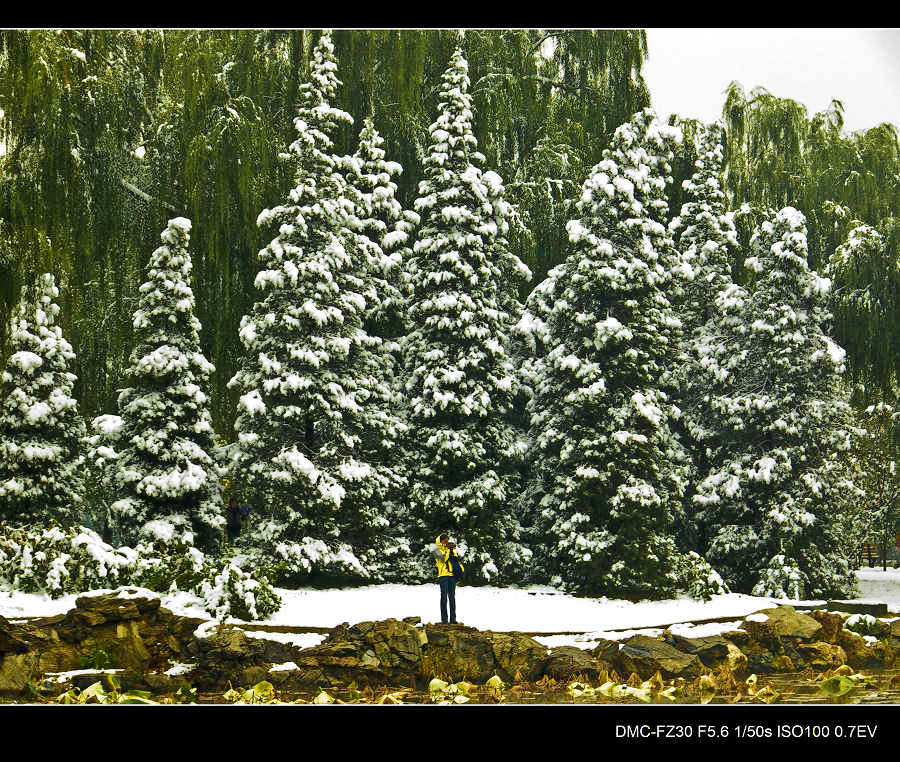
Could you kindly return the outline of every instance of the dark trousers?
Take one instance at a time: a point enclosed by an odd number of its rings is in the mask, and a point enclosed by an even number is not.
[[[241,529],[240,525],[236,526],[230,526],[226,525],[226,534],[228,542],[233,542],[240,534]]]
[[[439,577],[439,582],[441,594],[440,601],[441,619],[442,623],[448,623],[448,613],[447,606],[449,600],[449,623],[456,623],[456,612],[455,595],[456,579],[451,576]]]

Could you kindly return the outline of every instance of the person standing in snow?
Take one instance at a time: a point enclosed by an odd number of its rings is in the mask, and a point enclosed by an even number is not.
[[[433,554],[436,563],[441,594],[440,601],[441,619],[442,623],[448,623],[448,601],[449,603],[449,624],[457,624],[456,617],[455,590],[457,578],[454,572],[456,566],[461,574],[464,569],[455,552],[455,544],[450,541],[448,534],[444,533],[437,538]]]
[[[229,505],[226,509],[226,533],[228,542],[234,542],[240,534],[242,525],[248,516],[250,512],[249,506],[243,505],[239,505],[236,497],[232,496],[230,500]]]

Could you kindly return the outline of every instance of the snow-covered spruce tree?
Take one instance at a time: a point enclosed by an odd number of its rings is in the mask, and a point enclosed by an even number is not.
[[[371,434],[384,435],[391,425],[380,402],[392,396],[378,372],[378,341],[362,328],[372,287],[367,279],[369,259],[380,257],[376,244],[357,233],[356,207],[343,173],[345,160],[333,155],[331,135],[339,125],[353,122],[348,113],[330,106],[339,85],[330,34],[325,33],[314,50],[310,82],[301,86],[296,138],[288,156],[296,161],[296,185],[286,203],[260,213],[258,224],[277,226],[278,234],[259,254],[262,267],[254,283],[262,295],[241,323],[240,338],[247,351],[240,368],[228,385],[240,395],[235,430],[238,438],[232,472],[235,486],[257,504],[251,544],[255,552],[284,563],[287,575],[295,580],[311,573],[369,577],[365,554],[388,525],[382,503],[398,479],[388,462],[368,460],[366,450],[373,443]]]
[[[515,579],[527,558],[527,550],[520,545],[519,526],[512,509],[519,486],[517,467],[523,447],[507,419],[518,382],[505,345],[512,326],[503,279],[515,268],[513,254],[503,250],[508,223],[498,181],[482,172],[484,160],[472,131],[472,115],[467,62],[457,49],[442,80],[438,119],[430,126],[430,143],[424,162],[425,175],[415,207],[422,220],[407,269],[412,291],[408,309],[411,331],[404,341],[404,364],[409,413],[405,458],[410,479],[408,527],[418,546],[431,544],[440,530],[448,529],[467,549],[470,579]],[[422,570],[432,575],[432,566]]]
[[[584,592],[637,597],[664,597],[677,587],[679,558],[669,527],[679,510],[685,483],[685,455],[669,425],[679,414],[670,397],[671,360],[676,351],[680,325],[665,294],[672,288],[677,259],[664,225],[664,191],[677,131],[660,124],[647,110],[617,129],[610,148],[585,182],[577,208],[581,216],[567,224],[572,254],[549,275],[553,286],[539,287],[542,297],[530,311],[546,354],[534,363],[533,397],[530,403],[533,472],[527,494],[532,502],[535,542],[543,546],[538,554],[546,574],[568,589]]]
[[[408,332],[404,262],[409,258],[414,230],[419,223],[418,214],[403,209],[396,197],[397,187],[395,179],[403,170],[397,162],[387,161],[382,138],[368,117],[360,133],[358,149],[353,157],[344,157],[344,173],[348,184],[346,192],[354,204],[354,218],[351,223],[356,240],[351,249],[360,253],[359,264],[366,307],[362,317],[363,330],[369,339],[359,353],[357,368],[360,398],[365,406],[369,424],[361,433],[361,453],[368,462],[390,464],[391,489],[382,493],[381,519],[388,522],[378,533],[364,564],[375,579],[406,580],[415,566],[409,538],[402,518],[407,482],[398,446],[407,429],[402,413],[404,405],[400,367],[402,360],[399,340]]]
[[[694,175],[682,184],[689,200],[683,204],[679,215],[668,225],[676,246],[693,275],[685,287],[684,298],[680,313],[686,336],[690,338],[694,331],[715,315],[714,301],[718,293],[732,285],[729,248],[738,246],[735,227],[727,211],[727,200],[721,185],[724,166],[724,131],[721,123],[714,123],[701,130]]]
[[[677,403],[683,411],[694,410],[707,389],[703,373],[696,367],[702,355],[698,347],[708,344],[711,333],[721,331],[729,319],[730,304],[737,298],[740,302],[741,290],[734,292],[728,248],[738,246],[734,224],[727,210],[727,200],[721,186],[724,166],[723,129],[719,122],[699,128],[698,148],[694,175],[682,183],[688,200],[682,205],[680,216],[673,219],[669,227],[684,264],[690,271],[690,278],[685,281],[678,311],[683,324],[681,352],[676,363],[675,375],[678,385]],[[692,478],[687,490],[684,519],[677,528],[676,534],[680,545],[695,551],[701,550],[700,533],[693,517],[693,490],[697,480]],[[678,424],[676,430],[691,456],[693,465],[704,472],[708,467],[704,449],[709,445],[694,440],[688,428]],[[727,292],[732,294],[718,307],[717,297]]]
[[[355,202],[356,230],[377,245],[368,251],[369,288],[363,326],[369,334],[383,339],[388,350],[394,354],[400,352],[395,340],[407,332],[403,276],[403,262],[409,255],[414,231],[420,220],[415,212],[404,210],[396,197],[397,187],[395,180],[403,171],[399,163],[387,160],[383,147],[384,141],[368,117],[360,133],[358,147],[351,161],[346,164],[350,194]]]
[[[85,428],[72,393],[76,376],[70,371],[75,355],[56,322],[60,309],[56,302],[59,294],[52,274],[42,274],[33,286],[24,289],[18,312],[12,318],[10,329],[11,352],[0,386],[0,520],[21,524],[53,518],[65,524],[79,522],[83,498],[82,444]]]
[[[751,296],[734,287],[719,294],[719,305],[732,310],[728,326],[699,348],[701,380],[708,390],[701,405],[690,414],[697,439],[706,444],[709,466],[694,497],[706,539],[705,556],[735,591],[792,598],[823,597],[846,594],[852,586],[852,575],[840,553],[838,538],[829,519],[840,488],[841,470],[834,454],[850,447],[851,431],[848,407],[842,399],[839,384],[845,353],[823,332],[830,319],[826,304],[831,282],[808,269],[804,215],[790,207],[781,210],[772,222],[763,222],[752,238],[753,255],[744,264],[759,276]]]
[[[170,220],[161,237],[163,244],[153,252],[147,270],[147,281],[142,285],[134,318],[135,343],[126,377],[127,388],[121,389],[117,403],[122,422],[118,435],[117,481],[124,495],[111,506],[113,528],[118,540],[135,543],[145,522],[173,517],[189,526],[199,547],[209,550],[217,545],[224,522],[220,494],[221,472],[213,457],[214,437],[207,392],[210,376],[214,369],[201,352],[199,338],[200,324],[194,313],[195,300],[189,284],[192,266],[188,249],[191,221],[181,217]]]

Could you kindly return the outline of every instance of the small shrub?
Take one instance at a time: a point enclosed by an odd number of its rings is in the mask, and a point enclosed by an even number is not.
[[[695,600],[710,601],[713,595],[728,594],[730,590],[719,574],[715,571],[705,559],[695,552],[692,551],[680,557],[677,572],[679,583],[679,588]]]

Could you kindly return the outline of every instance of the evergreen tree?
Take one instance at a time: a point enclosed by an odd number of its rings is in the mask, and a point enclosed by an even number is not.
[[[191,222],[184,218],[174,218],[160,236],[164,244],[153,252],[133,319],[136,341],[126,379],[129,386],[121,390],[118,402],[122,425],[119,435],[120,448],[117,463],[117,480],[124,495],[111,506],[113,526],[123,541],[134,542],[146,521],[169,518],[189,525],[200,548],[211,549],[217,544],[224,522],[220,497],[220,470],[213,457],[214,444],[208,392],[213,367],[200,350],[200,324],[194,313],[195,303],[190,284],[192,266],[188,247]]]
[[[532,503],[534,530],[544,547],[545,572],[567,588],[583,592],[661,598],[675,589],[678,555],[670,531],[685,485],[685,456],[669,425],[679,414],[672,401],[669,376],[680,327],[666,294],[673,286],[674,247],[663,226],[666,183],[677,131],[659,124],[651,112],[645,110],[617,130],[612,145],[584,183],[578,207],[581,216],[568,224],[571,252],[566,261],[551,272],[551,283],[537,288],[540,296],[529,311],[546,354],[534,363],[533,397],[530,403],[533,473],[527,494]]]
[[[823,332],[830,319],[826,306],[830,282],[809,269],[806,257],[806,234],[803,215],[789,206],[777,214],[773,222],[764,222],[752,239],[754,255],[744,263],[760,277],[751,296],[736,288],[720,293],[720,306],[738,316],[714,340],[698,345],[700,377],[697,383],[708,388],[700,406],[689,414],[693,435],[708,448],[709,466],[693,497],[707,538],[705,555],[735,591],[793,598],[825,597],[847,593],[853,577],[839,553],[838,539],[829,519],[837,495],[839,470],[833,455],[851,445],[847,405],[840,399],[839,383],[846,354]]]
[[[715,296],[732,283],[728,246],[738,246],[733,222],[727,212],[727,200],[722,188],[724,161],[723,145],[724,133],[721,124],[716,123],[701,130],[694,175],[682,184],[688,200],[682,206],[680,215],[670,222],[669,228],[676,246],[691,269],[692,278],[686,286],[681,315],[687,337],[714,315]]]
[[[507,419],[516,390],[516,374],[506,349],[512,318],[503,280],[516,260],[505,249],[504,238],[509,225],[498,182],[482,171],[484,160],[472,131],[472,114],[467,61],[457,49],[442,81],[439,116],[430,129],[431,141],[415,207],[423,219],[407,269],[412,291],[408,313],[412,330],[403,344],[410,431],[405,450],[410,483],[409,531],[420,544],[431,544],[441,530],[453,531],[470,551],[468,559],[473,579],[491,580],[501,573],[506,580],[516,575],[528,552],[518,545],[520,528],[511,508],[519,487],[516,466],[522,447]]]
[[[254,547],[284,562],[291,576],[321,572],[369,576],[365,555],[387,524],[382,505],[385,496],[396,484],[397,476],[386,462],[369,460],[373,438],[397,436],[381,402],[391,398],[378,367],[378,339],[368,335],[362,325],[373,286],[367,276],[369,263],[382,255],[375,243],[357,233],[356,206],[343,174],[345,161],[334,155],[331,135],[338,126],[353,121],[347,113],[330,106],[339,85],[330,35],[323,34],[316,48],[309,82],[301,86],[296,139],[289,148],[296,163],[296,184],[287,203],[260,213],[259,224],[278,226],[279,233],[259,255],[263,267],[256,277],[256,288],[265,294],[241,322],[240,337],[247,351],[240,369],[228,385],[240,394],[235,428],[238,438],[233,471],[236,484],[251,491],[260,504],[261,518],[254,527]],[[389,448],[390,441],[376,443]]]
[[[78,522],[83,501],[84,484],[81,469],[83,458],[81,443],[85,428],[72,393],[76,377],[70,370],[76,356],[57,323],[60,309],[56,301],[60,294],[50,273],[39,276],[33,287],[24,289],[18,312],[12,318],[10,330],[11,354],[2,375],[0,391],[0,520],[21,523],[54,519],[66,523]]]

